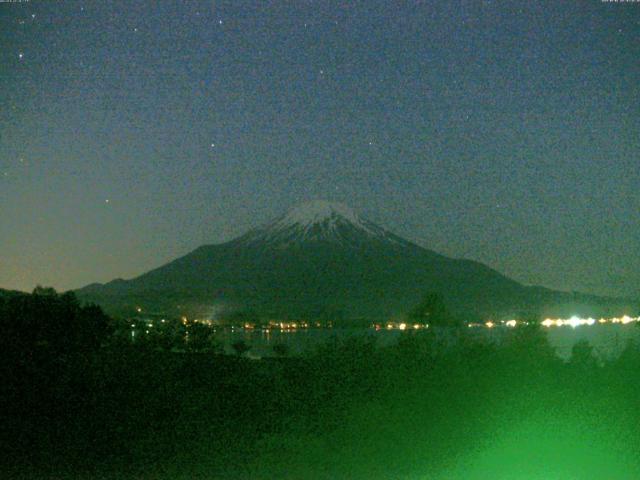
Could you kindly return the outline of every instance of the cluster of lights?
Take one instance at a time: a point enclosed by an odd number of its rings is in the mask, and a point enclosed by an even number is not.
[[[332,323],[323,324],[320,322],[310,323],[306,321],[280,322],[282,321],[271,321],[266,325],[261,325],[251,322],[246,322],[240,325],[230,325],[229,328],[233,331],[240,329],[250,331],[258,329],[269,332],[271,330],[294,331],[300,329],[332,327]],[[189,319],[185,316],[180,316],[180,322],[186,326],[197,323],[211,327],[216,327],[217,323],[211,319]],[[152,326],[148,320],[147,322],[147,326]],[[167,319],[162,319],[161,322],[165,323]],[[134,323],[130,327],[135,328]]]
[[[197,319],[193,319],[193,323],[197,323],[205,325],[210,327],[214,325],[214,322],[210,319],[199,319],[195,318]]]
[[[308,328],[308,324],[305,322],[278,322],[270,321],[269,324],[269,328],[284,330],[295,330],[299,328]],[[247,324],[245,324],[245,329],[247,328]]]
[[[510,319],[505,321],[503,320],[499,322],[495,322],[491,320],[487,321],[483,323],[469,323],[466,325],[470,328],[479,327],[493,328],[497,326],[504,326],[512,328],[520,324],[528,325],[530,323],[519,321],[514,319]]]
[[[271,329],[285,331],[293,331],[298,329],[319,328],[332,328],[333,325],[331,321],[325,324],[320,322],[310,323],[306,321],[295,321],[289,322],[275,321],[271,320],[267,325],[260,327],[265,331],[270,331]],[[245,329],[252,329],[256,327],[252,324],[248,327],[246,323],[244,326]]]
[[[543,327],[565,326],[569,326],[573,328],[584,325],[605,324],[609,323],[614,324],[627,324],[635,322],[640,322],[640,317],[632,317],[625,315],[621,317],[607,318],[601,318],[597,320],[591,317],[583,318],[577,316],[573,316],[569,318],[559,318],[555,319],[547,318],[540,323]],[[503,326],[512,328],[521,325],[529,325],[529,322],[525,322],[513,319],[504,321],[497,322],[490,320],[483,323],[468,323],[468,328],[483,327],[491,329],[497,326]]]
[[[566,319],[560,318],[555,319],[547,318],[542,321],[541,325],[545,327],[554,327],[569,326],[573,328],[584,325],[605,324],[609,323],[614,324],[622,324],[624,325],[635,322],[640,322],[640,317],[632,317],[625,315],[621,317],[603,318],[597,320],[591,317],[585,318],[574,316]],[[261,329],[268,331],[272,329],[287,331],[309,328],[311,326],[322,327],[321,322],[316,322],[315,325],[311,325],[305,321],[299,322],[280,322],[270,321],[267,327],[266,325]],[[388,322],[384,324],[375,323],[371,326],[377,331],[385,329],[388,330],[416,330],[429,328],[429,324],[415,323],[411,324],[403,322]],[[493,328],[497,326],[501,326],[513,328],[519,325],[527,325],[530,323],[512,319],[504,321],[496,322],[489,320],[483,323],[467,323],[468,328],[478,327]],[[244,330],[254,330],[257,326],[253,323],[246,323],[241,326]],[[201,323],[210,326],[214,325],[211,320],[194,319],[194,323]],[[187,326],[189,322],[186,316],[181,316],[181,323]],[[147,328],[153,327],[152,322],[147,322]],[[137,312],[143,311],[140,307],[136,307]],[[165,323],[166,319],[162,319],[160,323]],[[131,324],[131,329],[135,328],[135,324]],[[333,325],[329,324],[325,326],[331,327]]]
[[[574,328],[583,325],[594,325],[595,323],[604,324],[608,323],[617,324],[627,324],[640,321],[640,317],[631,317],[627,315],[620,317],[616,317],[609,319],[601,318],[597,320],[591,317],[587,318],[581,318],[576,316],[566,319],[554,319],[548,318],[541,322],[542,325],[546,327],[561,326],[570,326]]]
[[[399,330],[403,331],[408,330],[412,330],[410,329],[416,330],[429,328],[429,325],[427,324],[416,323],[410,324],[402,322],[400,323],[393,322],[389,322],[383,325],[381,324],[373,324],[373,328],[377,331],[384,329],[389,330]]]

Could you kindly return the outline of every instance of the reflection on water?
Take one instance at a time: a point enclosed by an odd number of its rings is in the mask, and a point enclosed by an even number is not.
[[[571,349],[575,343],[581,340],[587,340],[594,349],[595,353],[603,359],[612,359],[619,355],[629,342],[639,343],[640,339],[640,328],[634,324],[627,325],[615,324],[611,324],[587,326],[577,328],[565,327],[550,329],[546,332],[550,343],[562,358],[568,358],[571,353]]]
[[[219,331],[218,338],[223,342],[227,353],[233,354],[232,344],[241,339],[251,346],[250,356],[257,357],[274,356],[273,346],[280,344],[286,345],[290,355],[298,355],[310,352],[332,339],[343,340],[351,336],[372,336],[378,346],[388,346],[397,342],[402,336],[420,334],[421,332],[382,329],[378,330],[362,328],[335,328],[329,329],[267,330],[250,330],[240,329]],[[566,359],[570,357],[573,345],[580,340],[587,340],[601,358],[608,359],[618,356],[629,342],[640,342],[640,328],[634,324],[627,325],[619,324],[596,324],[582,326],[575,328],[568,326],[544,330],[552,347],[556,350],[559,356]],[[508,328],[492,328],[490,329],[470,329],[469,333],[480,338],[499,342]],[[454,330],[443,327],[430,329],[439,344],[449,344],[455,341]]]

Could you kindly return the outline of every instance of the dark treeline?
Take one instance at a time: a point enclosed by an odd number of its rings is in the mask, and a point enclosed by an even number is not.
[[[39,288],[31,295],[0,297],[1,382],[0,411],[3,450],[1,472],[5,478],[117,478],[341,479],[422,478],[426,479],[545,478],[637,478],[640,473],[640,383],[638,379],[640,351],[631,344],[616,361],[600,362],[586,343],[577,344],[570,362],[559,360],[537,327],[512,328],[499,346],[471,337],[461,328],[454,347],[444,350],[436,347],[429,331],[407,332],[395,346],[380,348],[372,337],[336,338],[304,357],[291,357],[283,347],[273,359],[247,360],[240,345],[235,356],[223,356],[208,331],[199,333],[202,348],[175,350],[158,338],[131,343],[114,334],[113,323],[97,306],[81,306],[72,295]]]

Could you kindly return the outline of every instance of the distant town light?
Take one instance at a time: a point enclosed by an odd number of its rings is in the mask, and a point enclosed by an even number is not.
[[[592,317],[582,318],[574,315],[568,319],[554,319],[546,318],[541,324],[546,327],[557,326],[559,327],[564,326],[570,326],[573,328],[583,325],[593,326],[597,323],[602,324],[610,323],[615,324],[626,324],[634,322],[640,322],[640,317],[631,317],[627,315],[620,318],[616,317],[610,319],[602,318],[598,320]]]
[[[575,328],[580,325],[583,324],[582,320],[576,316],[572,316],[567,322],[572,328]]]

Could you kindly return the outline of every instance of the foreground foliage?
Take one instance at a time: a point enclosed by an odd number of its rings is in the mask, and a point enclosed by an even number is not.
[[[572,360],[566,363],[555,356],[542,331],[532,328],[515,328],[501,345],[480,342],[460,330],[455,343],[444,348],[427,332],[409,332],[393,347],[379,348],[371,337],[336,339],[305,358],[283,357],[256,361],[213,353],[176,352],[106,341],[106,324],[99,309],[81,307],[69,297],[38,294],[0,305],[3,334],[3,386],[0,409],[4,449],[2,471],[11,478],[94,478],[367,479],[390,478],[423,479],[639,478],[640,472],[640,412],[638,408],[640,353],[632,344],[619,359],[603,365],[595,361],[588,345],[577,345]],[[83,329],[87,323],[103,337],[75,333],[56,344],[58,328]]]

